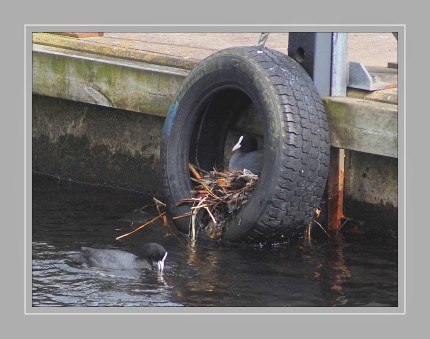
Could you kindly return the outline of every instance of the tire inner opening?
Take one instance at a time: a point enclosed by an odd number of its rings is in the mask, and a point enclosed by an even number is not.
[[[237,142],[240,136],[244,134],[249,134],[255,137],[258,143],[258,149],[263,149],[264,143],[264,133],[257,109],[251,98],[241,90],[234,88],[225,88],[217,91],[203,100],[197,109],[197,120],[194,126],[190,142],[189,155],[189,162],[196,165],[203,170],[210,171],[214,168],[218,170],[224,170],[228,169],[228,164],[231,154],[231,149]]]

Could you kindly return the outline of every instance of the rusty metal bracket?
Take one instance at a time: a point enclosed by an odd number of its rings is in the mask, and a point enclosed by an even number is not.
[[[332,146],[330,154],[330,164],[327,184],[328,196],[328,228],[330,232],[336,232],[341,225],[341,218],[343,217],[344,187],[344,168],[345,150],[333,147]]]

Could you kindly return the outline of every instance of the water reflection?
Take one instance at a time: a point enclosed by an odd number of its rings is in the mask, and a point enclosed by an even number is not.
[[[165,226],[159,221],[120,241],[116,238],[157,215],[156,209],[140,208],[151,203],[151,197],[131,192],[118,191],[63,182],[36,176],[33,180],[33,274],[33,306],[116,306],[139,307],[164,306],[242,307],[339,306],[397,306],[397,241],[393,239],[374,239],[339,237],[332,239],[324,237],[314,239],[300,238],[293,243],[266,248],[232,245],[203,241],[192,242]],[[142,242],[153,241],[161,244],[169,251],[164,272],[141,270],[109,270],[75,267],[68,259],[84,246],[119,249],[133,253]]]
[[[337,294],[335,298],[333,306],[340,306],[348,304],[348,298],[344,290],[344,284],[348,282],[351,277],[351,272],[347,264],[345,257],[345,250],[351,245],[345,241],[341,235],[335,239],[328,242],[327,255],[322,256],[317,254],[320,250],[318,247],[313,245],[312,242],[308,242],[308,244],[312,250],[309,254],[304,256],[309,264],[315,268],[313,275],[314,280],[326,285],[328,289],[329,289]],[[331,267],[328,271],[327,267]]]

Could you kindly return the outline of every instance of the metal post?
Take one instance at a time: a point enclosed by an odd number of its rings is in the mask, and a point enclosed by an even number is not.
[[[289,33],[288,54],[289,56],[299,62],[311,77],[315,84],[321,97],[328,96],[330,95],[331,85],[331,81],[332,47],[332,33],[319,33]]]
[[[288,55],[300,63],[312,78],[321,96],[346,96],[346,90],[348,82],[348,58],[347,54],[348,44],[348,33],[289,33]]]
[[[341,218],[343,217],[344,189],[344,178],[345,176],[344,169],[345,150],[339,148],[331,147],[329,173],[327,184],[328,196],[329,196],[328,205],[328,225],[329,231],[334,232],[338,230],[341,226]],[[331,82],[331,96],[346,96],[349,74],[349,66],[347,53],[348,47],[348,33],[332,33],[332,47]]]
[[[346,96],[346,91],[348,83],[349,75],[349,67],[347,51],[348,51],[348,33],[332,33],[332,59],[331,70],[332,68],[331,77],[331,96]]]

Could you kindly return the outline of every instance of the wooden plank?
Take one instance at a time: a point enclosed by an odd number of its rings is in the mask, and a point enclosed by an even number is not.
[[[33,44],[33,93],[55,97],[161,116],[165,116],[177,90],[182,83],[189,71],[182,69],[104,56]],[[376,102],[361,99],[344,97],[325,97],[324,102],[329,122],[331,145],[335,147],[392,157],[397,157],[397,105]]]
[[[187,70],[164,66],[148,64],[141,62],[119,59],[39,45],[33,45],[33,93],[43,95],[122,109],[154,115],[165,116],[179,87],[188,73]]]
[[[363,99],[381,102],[396,105],[398,104],[398,88],[393,88],[376,91],[370,92],[367,91],[348,88],[347,92],[347,96],[353,98]]]
[[[147,42],[142,42],[138,43],[125,40],[117,40],[113,41],[105,36],[95,39],[72,39],[68,37],[50,33],[33,33],[32,38],[33,44],[50,46],[58,48],[96,55],[100,55],[108,57],[112,57],[120,59],[141,61],[147,63],[191,70],[196,66],[200,60],[195,58],[197,48],[187,49],[189,56],[185,57],[178,55],[172,54],[171,50],[179,49],[183,53],[184,48],[180,48],[167,44],[161,44],[164,48],[160,48],[160,43],[156,44],[150,43],[154,46],[148,48]]]
[[[331,145],[335,147],[398,158],[398,118],[397,105],[395,105],[348,97],[325,97],[323,99],[328,118],[330,133]]]
[[[388,103],[397,105],[398,101],[398,90],[397,88],[393,88],[391,89],[387,89],[379,91],[375,91],[370,93],[364,97],[364,99],[369,100]]]
[[[387,67],[390,68],[394,69],[398,69],[398,63],[396,62],[388,62]]]
[[[98,37],[103,36],[104,33],[100,32],[56,32],[52,34],[63,35],[78,38],[79,38]]]

